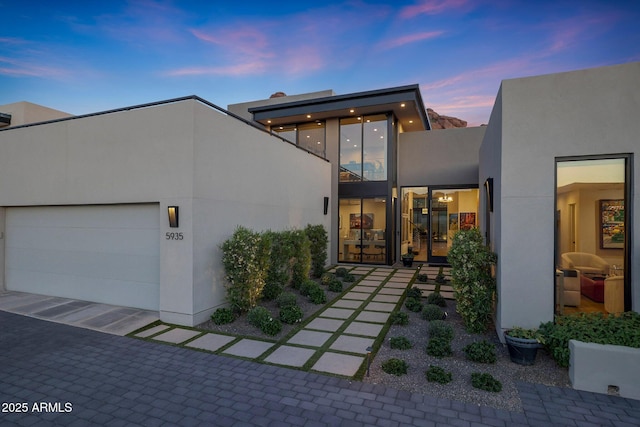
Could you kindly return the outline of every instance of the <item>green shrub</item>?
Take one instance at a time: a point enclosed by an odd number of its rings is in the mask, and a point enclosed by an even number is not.
[[[344,267],[337,267],[335,271],[335,275],[338,277],[344,277],[348,274],[348,270]]]
[[[447,303],[444,297],[439,293],[433,292],[428,295],[426,299],[427,304],[432,304],[436,305],[440,307],[446,307]]]
[[[311,271],[313,277],[320,277],[323,273],[327,260],[328,234],[323,225],[314,225],[308,224],[304,231],[310,243]]]
[[[472,387],[492,392],[500,392],[502,389],[502,383],[491,375],[487,373],[472,373],[471,375]]]
[[[265,280],[268,283],[279,283],[286,287],[291,283],[291,270],[290,266],[295,250],[291,232],[289,231],[268,231],[263,234],[269,238],[271,245],[270,255],[267,273]]]
[[[221,245],[222,254],[222,261],[226,274],[226,282],[227,298],[232,310],[236,312],[246,312],[257,305],[258,300],[261,296],[267,274],[271,248],[271,242],[267,235],[256,233],[246,228],[238,226],[232,236]]]
[[[496,348],[494,344],[486,340],[481,341],[473,342],[464,347],[463,350],[467,358],[468,359],[475,362],[492,364],[497,362]]]
[[[310,248],[311,244],[307,236],[303,230],[290,230],[293,247],[293,257],[291,261],[291,279],[293,284],[302,284],[305,280],[309,279],[311,267],[311,252]]]
[[[293,324],[301,321],[303,317],[303,311],[299,306],[295,305],[290,305],[280,309],[279,317],[282,322],[286,324]]]
[[[396,337],[392,337],[390,340],[390,347],[393,349],[406,350],[412,348],[412,344],[409,339],[403,336],[400,336]]]
[[[277,301],[277,306],[282,309],[283,308],[294,305],[297,305],[297,298],[295,294],[291,292],[282,292],[278,297],[276,303]]]
[[[321,284],[326,285],[327,285],[332,281],[335,279],[335,275],[332,273],[327,272],[327,273],[322,274],[321,279]]]
[[[390,323],[393,325],[401,325],[403,326],[408,324],[409,322],[409,318],[407,313],[399,311],[393,311],[390,316]]]
[[[299,291],[302,296],[309,296],[311,289],[318,286],[318,284],[314,281],[310,279],[307,279],[301,283],[299,287]]]
[[[441,266],[440,265],[438,273],[435,278],[435,282],[440,285],[446,283],[446,279],[443,272],[443,267]]]
[[[261,331],[267,335],[272,336],[277,335],[282,329],[282,324],[280,320],[271,318],[268,322],[263,323],[261,327]]]
[[[426,283],[428,280],[428,275],[423,273],[424,274],[418,274],[417,277],[417,281],[422,283]]]
[[[405,307],[409,310],[413,312],[420,312],[422,309],[422,304],[419,299],[415,298],[407,298],[405,301]]]
[[[387,360],[382,363],[382,370],[386,373],[395,375],[400,376],[407,373],[408,369],[408,364],[403,360],[395,358],[392,358]]]
[[[232,310],[228,308],[217,308],[211,316],[212,321],[217,325],[219,325],[231,323],[235,320],[235,316]]]
[[[426,352],[431,356],[439,358],[447,357],[452,355],[453,353],[451,346],[451,340],[444,337],[440,337],[436,336],[429,339],[426,348]]]
[[[429,322],[428,331],[430,337],[440,337],[444,338],[448,340],[452,340],[454,336],[454,332],[453,327],[442,320],[434,320]]]
[[[607,315],[600,313],[581,313],[557,317],[555,322],[544,323],[538,328],[544,339],[545,346],[560,367],[569,367],[570,354],[568,344],[571,339],[586,342],[624,346],[636,348],[640,348],[640,314],[636,312],[625,312],[617,316]]]
[[[277,282],[273,282],[267,281],[262,291],[262,295],[263,299],[271,301],[276,299],[283,291],[284,289],[283,285]]]
[[[343,285],[341,281],[337,279],[335,279],[329,283],[328,288],[330,291],[335,292],[342,292],[343,288]]]
[[[443,320],[443,312],[438,305],[430,304],[426,304],[423,308],[421,313],[423,318],[428,321],[439,320]]]
[[[247,319],[250,324],[258,328],[262,328],[262,325],[271,321],[272,319],[271,313],[264,307],[260,306],[256,306],[250,310],[247,314]]]
[[[442,384],[448,383],[452,381],[452,373],[444,370],[443,368],[436,366],[430,365],[429,369],[425,373],[427,381],[432,382],[436,382]]]
[[[496,262],[496,255],[484,244],[484,240],[479,230],[474,228],[470,230],[459,230],[454,235],[452,245],[448,252],[447,259],[451,265],[452,284],[456,301],[456,309],[462,318],[467,331],[474,333],[482,333],[488,330],[492,317],[496,284],[491,274],[491,268]]]
[[[419,300],[420,299],[422,295],[422,291],[418,288],[416,287],[412,287],[412,288],[406,291],[406,297],[409,298],[414,298]]]
[[[317,304],[322,304],[326,303],[327,299],[325,291],[316,284],[316,286],[310,289],[309,294],[309,299],[312,303]]]
[[[351,283],[355,282],[356,278],[353,274],[349,273],[343,277],[343,281],[346,283]]]

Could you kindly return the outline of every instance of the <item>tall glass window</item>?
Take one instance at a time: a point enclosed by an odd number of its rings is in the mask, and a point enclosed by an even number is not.
[[[613,158],[576,158],[556,160],[556,254],[556,314],[587,312],[619,313],[629,308],[629,288],[625,280],[630,272],[628,245],[632,236],[629,232],[628,193],[628,157]]]
[[[325,122],[314,122],[312,123],[306,123],[298,125],[293,124],[274,126],[271,130],[281,137],[322,157],[326,157]]]
[[[315,123],[310,123],[302,124],[298,126],[297,144],[318,155],[325,157],[325,126],[324,122],[317,122]]]
[[[386,114],[342,119],[340,123],[340,182],[365,181],[387,181],[387,157],[388,135],[387,126],[388,120]]]

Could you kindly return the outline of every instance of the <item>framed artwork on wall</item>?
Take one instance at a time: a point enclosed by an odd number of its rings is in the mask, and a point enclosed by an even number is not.
[[[599,223],[600,245],[600,249],[623,249],[625,237],[624,210],[624,200],[620,199],[610,199],[606,200],[599,200]]]
[[[372,229],[374,222],[373,223],[374,213],[359,214],[351,213],[350,216],[350,229]]]
[[[476,227],[476,213],[474,212],[468,212],[464,213],[460,213],[460,224],[459,226],[461,230],[468,230],[472,229]]]

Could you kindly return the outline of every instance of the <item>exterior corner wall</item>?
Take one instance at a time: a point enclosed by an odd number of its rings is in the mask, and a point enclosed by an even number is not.
[[[226,304],[225,275],[221,260],[220,245],[231,236],[238,226],[243,226],[258,232],[269,230],[303,229],[309,224],[322,224],[330,234],[331,213],[325,216],[323,210],[324,196],[331,197],[331,167],[330,163],[276,137],[247,125],[227,115],[211,115],[206,106],[198,106],[195,115],[195,152],[193,169],[194,185],[192,237],[193,241],[193,268],[192,322],[196,324],[206,320],[215,309]]]
[[[499,141],[501,147],[500,180],[496,190],[499,213],[495,234],[497,251],[499,256],[497,330],[515,326],[534,327],[543,322],[553,320],[554,295],[555,171],[557,158],[567,156],[589,156],[622,153],[631,153],[636,159],[640,151],[640,124],[636,116],[640,106],[640,62],[622,65],[503,81],[501,93],[501,125]],[[640,240],[632,230],[640,219],[640,199],[635,188],[630,201],[633,218],[630,231],[632,237],[631,258],[632,309],[640,310],[640,266],[637,262],[640,251]],[[631,186],[636,188],[640,178],[640,171],[634,166]],[[488,135],[497,142],[498,136],[488,130]],[[497,126],[490,122],[489,128]]]

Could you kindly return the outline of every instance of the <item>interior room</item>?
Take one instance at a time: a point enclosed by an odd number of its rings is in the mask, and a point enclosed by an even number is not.
[[[625,158],[611,159],[579,160],[561,161],[557,162],[557,184],[556,265],[560,268],[557,271],[556,314],[564,314],[582,312],[593,312],[614,313],[624,311],[625,244],[626,240],[625,219]]]

